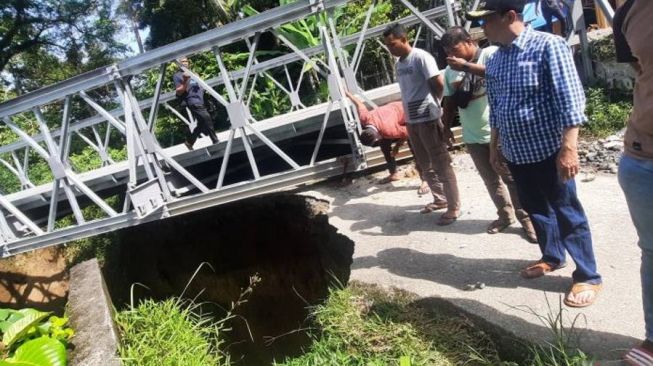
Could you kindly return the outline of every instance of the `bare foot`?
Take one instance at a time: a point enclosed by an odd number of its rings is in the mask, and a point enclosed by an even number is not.
[[[400,177],[398,173],[394,173],[380,180],[379,181],[378,183],[382,184],[386,184],[395,181],[399,181],[400,179]]]

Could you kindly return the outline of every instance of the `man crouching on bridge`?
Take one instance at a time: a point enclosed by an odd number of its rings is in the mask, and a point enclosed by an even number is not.
[[[408,138],[404,112],[402,102],[392,102],[373,109],[372,111],[368,110],[364,103],[348,91],[344,92],[356,107],[359,119],[363,129],[361,136],[361,141],[364,145],[374,147],[379,146],[384,156],[389,175],[378,182],[382,184],[386,184],[400,179],[397,169],[397,164],[395,158],[399,148]],[[417,194],[426,194],[430,190],[428,184],[422,177],[422,171],[418,164],[415,165],[421,179],[421,184]],[[438,193],[441,200],[445,200],[440,184]],[[408,144],[411,151],[413,151],[409,142]]]

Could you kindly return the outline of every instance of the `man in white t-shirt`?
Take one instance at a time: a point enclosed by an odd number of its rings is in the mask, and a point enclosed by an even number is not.
[[[519,201],[516,185],[504,162],[505,169],[499,173],[494,169],[490,160],[490,144],[491,130],[489,124],[489,110],[485,84],[485,63],[498,48],[493,45],[482,50],[463,27],[455,26],[447,30],[441,39],[441,43],[448,56],[447,60],[449,64],[444,72],[443,122],[446,130],[452,125],[457,108],[463,132],[462,138],[491,198],[497,209],[498,219],[491,222],[487,229],[488,234],[495,234],[501,232],[513,223],[516,216],[524,229],[528,240],[533,243],[537,243],[536,234],[528,214],[522,207]]]
[[[396,72],[402,96],[409,138],[413,146],[417,162],[423,169],[424,177],[428,181],[432,191],[436,191],[439,183],[443,185],[446,201],[436,200],[425,207],[431,210],[448,209],[437,221],[437,225],[448,225],[456,221],[460,213],[460,201],[456,177],[451,164],[451,158],[447,150],[447,138],[440,118],[442,114],[439,102],[442,96],[443,86],[443,78],[432,55],[425,51],[411,46],[407,39],[406,30],[399,24],[394,24],[387,27],[383,34],[385,44],[392,55],[399,58],[396,63]]]

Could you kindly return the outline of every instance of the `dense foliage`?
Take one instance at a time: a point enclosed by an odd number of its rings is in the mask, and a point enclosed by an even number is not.
[[[66,349],[68,342],[74,334],[73,330],[67,326],[68,319],[55,316],[29,308],[19,310],[5,309],[0,309],[0,334],[2,334],[2,341],[0,345],[0,366],[19,366],[28,365],[51,366],[66,366]]]

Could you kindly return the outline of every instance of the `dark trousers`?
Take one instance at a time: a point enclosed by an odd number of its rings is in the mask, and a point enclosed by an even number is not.
[[[575,180],[564,182],[559,177],[556,165],[557,153],[540,162],[519,165],[508,162],[508,166],[516,183],[519,198],[522,206],[530,216],[538,238],[538,242],[542,253],[542,260],[554,266],[560,265],[565,262],[565,249],[576,263],[576,269],[572,274],[574,282],[601,283],[601,278],[598,273],[592,245],[592,240],[587,218],[576,193]]]
[[[567,15],[567,11],[566,5],[558,0],[543,0],[541,6],[542,14],[544,18],[546,23],[545,28],[548,33],[553,33],[553,29],[552,25],[553,21],[553,17],[557,18],[560,24],[561,29],[563,37],[566,37],[571,31],[570,27],[571,23]]]
[[[192,145],[194,144],[201,133],[205,135],[210,137],[210,138],[214,144],[218,142],[218,139],[214,131],[212,119],[205,106],[203,105],[188,105],[190,110],[197,123],[196,127],[190,134],[188,138],[188,142]]]
[[[397,165],[396,160],[392,155],[392,144],[400,142],[400,139],[382,139],[379,145],[382,152],[384,156],[386,162],[386,166],[388,170],[391,175],[396,173],[397,169]],[[422,174],[420,166],[416,162],[415,166],[421,180]],[[409,140],[407,144],[411,153],[414,156],[413,148]]]

